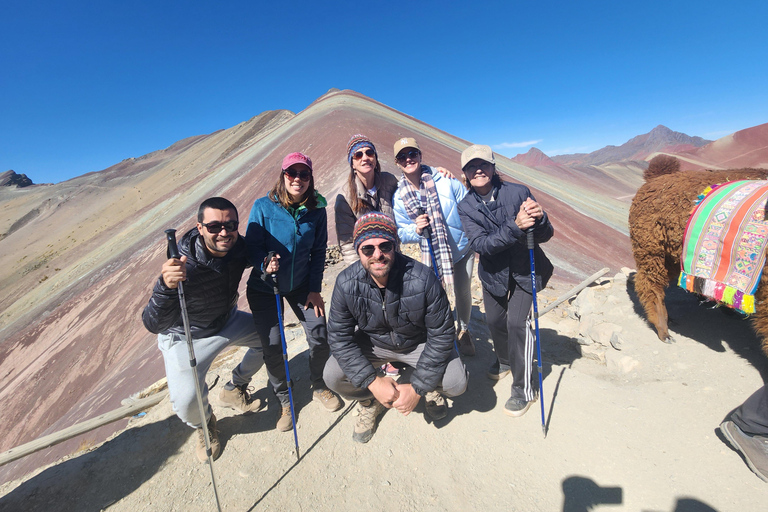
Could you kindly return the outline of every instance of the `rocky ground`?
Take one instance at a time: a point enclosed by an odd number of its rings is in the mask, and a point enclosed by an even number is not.
[[[551,511],[621,510],[640,511],[765,511],[768,488],[720,438],[716,429],[724,417],[762,384],[768,364],[749,325],[737,317],[698,306],[695,296],[671,289],[668,298],[674,344],[662,344],[640,314],[629,271],[606,277],[540,319],[544,366],[544,412],[548,435],[543,435],[539,402],[520,418],[504,416],[503,406],[509,394],[510,377],[496,383],[484,375],[494,358],[477,288],[471,327],[478,354],[465,360],[471,375],[468,392],[452,401],[448,418],[434,423],[425,417],[422,406],[406,418],[393,410],[384,413],[374,438],[365,446],[351,441],[355,405],[349,401],[339,413],[328,413],[310,399],[306,345],[300,328],[294,324],[287,328],[298,415],[299,460],[292,435],[274,430],[278,408],[266,386],[264,369],[255,378],[256,395],[270,402],[265,411],[243,417],[218,405],[217,394],[239,357],[239,352],[228,353],[208,376],[224,451],[214,467],[222,509],[230,511],[276,510]],[[36,473],[0,487],[0,511],[37,510],[182,511],[215,510],[209,468],[194,458],[195,434],[175,417],[167,399],[100,446],[88,448]],[[572,285],[556,284],[540,294],[540,308],[568,291]]]

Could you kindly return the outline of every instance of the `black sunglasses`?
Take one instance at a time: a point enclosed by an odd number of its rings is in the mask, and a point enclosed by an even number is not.
[[[239,222],[237,221],[229,221],[225,222],[221,222],[201,223],[207,230],[211,234],[217,234],[221,232],[222,228],[229,232],[235,232],[238,230]]]
[[[353,155],[354,160],[358,160],[362,158],[364,154],[369,157],[373,157],[375,154],[374,150],[373,150],[369,148],[364,151],[361,150],[356,152]]]
[[[294,180],[297,176],[302,182],[308,182],[311,177],[311,172],[304,169],[300,171],[290,168],[283,171],[284,174],[288,176],[290,180]]]
[[[415,160],[418,155],[420,154],[420,150],[417,150],[413,149],[407,152],[402,152],[397,155],[396,158],[397,161],[404,161],[408,158]]]
[[[393,243],[389,241],[381,242],[378,246],[372,245],[365,245],[360,247],[360,250],[365,257],[372,257],[377,247],[383,253],[389,253],[393,251],[394,247]]]

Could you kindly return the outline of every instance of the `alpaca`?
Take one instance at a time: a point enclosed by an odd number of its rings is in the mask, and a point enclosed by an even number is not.
[[[652,161],[645,175],[646,181],[638,190],[632,202],[629,214],[630,237],[637,270],[635,278],[635,289],[649,322],[654,326],[660,339],[666,342],[672,342],[668,329],[668,318],[665,303],[665,288],[671,283],[676,284],[680,273],[680,260],[685,227],[698,195],[710,185],[732,181],[755,179],[768,180],[768,169],[745,169],[714,171],[683,171],[661,174]],[[763,351],[768,354],[768,278],[764,271],[755,295],[756,312],[751,317],[753,327],[762,341]]]

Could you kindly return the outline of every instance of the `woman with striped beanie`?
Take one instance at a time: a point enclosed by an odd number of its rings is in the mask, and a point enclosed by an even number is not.
[[[346,266],[360,259],[353,246],[353,233],[355,223],[360,216],[372,211],[377,211],[394,218],[392,203],[394,193],[397,188],[397,177],[387,172],[382,172],[375,146],[366,135],[358,134],[352,136],[347,145],[347,157],[350,168],[346,194],[338,194],[334,205],[336,230],[337,236]]]

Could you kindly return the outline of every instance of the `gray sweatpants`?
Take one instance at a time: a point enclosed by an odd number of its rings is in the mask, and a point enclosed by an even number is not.
[[[204,338],[193,339],[193,344],[197,366],[197,375],[202,391],[204,408],[206,412],[206,423],[213,411],[208,402],[208,388],[205,381],[205,377],[215,357],[226,348],[232,346],[242,346],[249,347],[240,364],[232,371],[232,383],[236,386],[248,384],[255,373],[261,368],[263,361],[261,342],[255,331],[252,315],[241,311],[236,311],[227,323],[216,335]],[[193,370],[190,366],[189,354],[185,334],[158,334],[158,345],[163,356],[168,384],[170,398],[174,410],[182,421],[195,428],[201,427],[201,423],[197,401]]]
[[[426,344],[418,345],[416,349],[408,353],[399,353],[379,347],[361,344],[364,354],[375,369],[387,363],[398,362],[405,363],[408,367],[403,373],[398,382],[408,383]],[[365,400],[373,397],[369,390],[355,387],[348,379],[332,354],[325,366],[323,377],[326,385],[346,399]],[[442,380],[437,389],[443,396],[453,397],[461,395],[465,392],[468,382],[468,374],[465,366],[454,350],[447,366]]]

